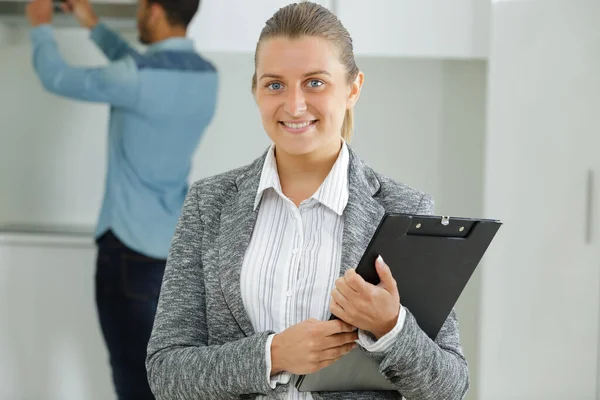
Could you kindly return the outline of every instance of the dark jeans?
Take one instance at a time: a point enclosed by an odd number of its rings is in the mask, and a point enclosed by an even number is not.
[[[145,256],[128,248],[114,235],[110,231],[97,240],[98,250],[96,277],[96,302],[103,336],[109,351],[113,380],[119,400],[139,400],[154,399],[148,384],[145,363],[147,344],[151,333],[166,261]]]

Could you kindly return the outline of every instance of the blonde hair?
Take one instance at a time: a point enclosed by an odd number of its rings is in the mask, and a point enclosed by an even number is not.
[[[335,43],[340,52],[340,60],[347,70],[347,84],[353,83],[360,72],[355,61],[351,36],[338,18],[326,8],[318,4],[306,1],[308,2],[293,3],[278,10],[266,23],[259,37],[255,53],[255,70],[252,80],[252,91],[254,92],[257,86],[256,65],[257,54],[261,43],[265,40],[276,37],[286,37],[292,39],[308,36],[314,36],[323,38]],[[354,123],[352,109],[347,109],[342,126],[341,134],[345,141],[350,142],[352,137]]]

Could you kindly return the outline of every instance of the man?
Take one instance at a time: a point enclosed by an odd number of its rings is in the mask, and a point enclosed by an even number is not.
[[[108,103],[110,107],[108,151],[108,165],[104,198],[96,232],[98,251],[96,278],[96,298],[101,328],[109,351],[114,383],[119,400],[141,400],[153,398],[147,382],[145,366],[146,346],[151,332],[168,251],[188,187],[187,181],[194,151],[215,110],[217,87],[217,73],[214,67],[195,52],[192,41],[186,39],[186,29],[199,5],[199,0],[139,0],[137,20],[140,42],[150,45],[145,53],[139,53],[99,21],[88,0],[67,0],[62,9],[72,12],[81,25],[91,30],[91,38],[111,61],[108,66],[97,68],[78,68],[68,65],[59,53],[51,24],[53,13],[52,0],[34,0],[27,7],[27,15],[33,27],[31,35],[35,71],[46,89],[56,94],[79,100]]]

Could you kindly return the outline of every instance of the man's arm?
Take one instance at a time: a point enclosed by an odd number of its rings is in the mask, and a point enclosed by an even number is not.
[[[115,32],[111,30],[101,22],[96,23],[91,29],[91,38],[106,56],[109,60],[114,61],[119,60],[129,55],[137,55],[138,53],[134,48],[130,46],[128,42]]]
[[[45,88],[52,93],[75,99],[96,102],[101,102],[123,107],[133,107],[137,101],[139,86],[139,80],[138,71],[134,61],[129,57],[112,63],[108,67],[95,68],[79,68],[68,65],[60,55],[51,25],[45,24],[34,27],[31,33],[31,38],[33,46],[33,64],[36,72]]]
[[[67,0],[60,5],[64,12],[73,14],[74,18],[78,21],[81,26],[91,30],[91,38],[105,55],[112,61],[120,60],[128,55],[138,55],[137,51],[128,44],[127,41],[115,32],[111,30],[99,20],[89,0]]]

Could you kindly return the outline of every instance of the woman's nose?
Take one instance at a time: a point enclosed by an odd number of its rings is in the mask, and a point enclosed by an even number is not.
[[[289,114],[293,116],[299,116],[307,110],[306,100],[303,91],[298,88],[296,89],[289,90],[285,102],[284,110]]]

